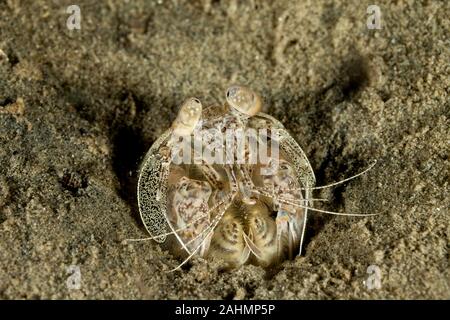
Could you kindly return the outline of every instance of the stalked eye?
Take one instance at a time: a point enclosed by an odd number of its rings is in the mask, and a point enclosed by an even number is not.
[[[199,99],[195,98],[190,98],[185,101],[181,107],[179,112],[172,126],[173,130],[174,130],[174,134],[182,136],[190,135],[199,121],[202,113],[202,105]]]
[[[226,99],[232,99],[237,96],[238,90],[239,92],[239,87],[235,86],[234,87],[230,87],[227,91],[226,97],[228,98]]]
[[[193,98],[189,101],[187,101],[186,106],[186,112],[189,117],[196,117],[196,115],[198,115],[201,110],[201,104],[199,100],[195,98]]]
[[[249,116],[252,116],[258,113],[261,109],[261,100],[259,96],[255,92],[248,88],[241,86],[232,86],[227,90],[226,95],[226,99],[229,105],[240,112],[245,114]]]

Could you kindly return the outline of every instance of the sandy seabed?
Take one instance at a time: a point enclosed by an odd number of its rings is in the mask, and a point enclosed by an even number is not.
[[[76,1],[81,11],[81,30],[67,30],[67,1],[0,1],[0,298],[139,299],[211,298],[216,299],[374,299],[450,298],[449,242],[450,116],[449,88],[450,80],[450,1],[378,1],[381,13],[381,30],[367,29],[367,1],[142,1]],[[198,96],[206,106],[224,100],[224,90],[232,83],[246,84],[261,93],[265,102],[264,111],[280,120],[304,149],[315,171],[319,186],[363,171],[375,158],[378,165],[367,175],[332,190],[315,193],[332,200],[319,208],[337,211],[380,214],[375,217],[340,217],[314,213],[308,221],[304,255],[268,271],[251,265],[225,273],[219,264],[195,258],[182,271],[167,273],[180,262],[152,242],[122,245],[122,239],[146,236],[136,205],[137,168],[148,147],[173,122],[181,102],[188,96]],[[370,265],[380,271],[380,288],[368,289]],[[81,272],[80,289],[70,289],[70,265]]]

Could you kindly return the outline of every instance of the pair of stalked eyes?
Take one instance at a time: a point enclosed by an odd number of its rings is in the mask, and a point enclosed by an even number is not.
[[[259,110],[259,98],[256,93],[249,89],[245,87],[239,86],[232,86],[227,90],[226,95],[227,102],[234,108],[246,114],[250,115],[254,115],[256,112],[255,108]],[[189,112],[197,111],[201,104],[200,100],[196,98],[190,98],[185,102],[186,108]]]
[[[226,93],[226,99],[228,104],[234,109],[247,116],[255,116],[261,109],[261,100],[257,94],[248,88],[241,86],[231,86]],[[183,136],[191,134],[199,122],[202,111],[202,105],[199,99],[195,98],[190,98],[184,102],[175,121],[172,126],[174,130],[174,134],[177,135]]]

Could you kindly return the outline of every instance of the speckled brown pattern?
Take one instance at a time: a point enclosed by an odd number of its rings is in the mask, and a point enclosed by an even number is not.
[[[450,240],[449,208],[450,152],[449,116],[450,58],[449,49],[450,1],[378,1],[382,14],[382,30],[368,30],[366,26],[368,1],[226,1],[75,1],[82,9],[81,31],[66,29],[66,7],[73,2],[25,1],[0,1],[0,298],[171,298],[280,299],[395,298],[450,298],[449,244]],[[223,90],[233,83],[246,84],[262,94],[265,112],[280,120],[298,141],[309,158],[319,185],[353,175],[375,159],[379,162],[370,174],[318,196],[333,198],[323,209],[380,214],[377,218],[353,218],[311,214],[303,256],[267,272],[259,267],[245,266],[233,272],[223,272],[217,264],[196,259],[180,272],[165,273],[180,262],[153,243],[122,245],[122,239],[146,235],[138,214],[136,199],[136,169],[149,146],[171,124],[184,97],[196,96],[206,105],[216,104],[223,95]],[[363,284],[369,264],[381,268],[381,289],[370,290]],[[66,267],[78,264],[82,278],[80,290],[68,290]]]

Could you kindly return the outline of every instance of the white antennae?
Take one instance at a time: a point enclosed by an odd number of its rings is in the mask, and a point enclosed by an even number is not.
[[[327,188],[344,183],[348,181],[356,178],[367,172],[373,168],[377,162],[377,160],[374,160],[374,161],[368,168],[361,172],[355,175],[337,182],[332,183],[327,185],[315,187],[307,188],[302,188],[299,190],[315,190]]]
[[[379,214],[359,214],[343,213],[324,210],[318,209],[300,204],[297,202],[285,199],[286,198],[278,198],[278,201],[282,203],[295,206],[301,208],[307,209],[309,210],[318,212],[344,216],[374,216]],[[265,194],[267,193],[262,190],[255,190],[253,191],[257,193],[264,196],[270,196],[270,194]],[[305,200],[300,200],[303,201],[308,201],[308,199],[303,199]]]
[[[160,237],[165,236],[171,235],[179,232],[184,230],[188,228],[196,222],[207,216],[207,213],[205,213],[200,216],[187,224],[183,227],[172,231],[167,233],[162,234],[157,236],[144,238],[135,238],[127,239],[123,240],[124,244],[126,242],[138,242],[145,241],[154,240]]]

